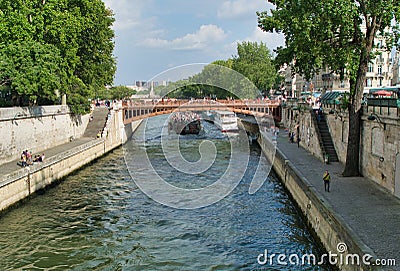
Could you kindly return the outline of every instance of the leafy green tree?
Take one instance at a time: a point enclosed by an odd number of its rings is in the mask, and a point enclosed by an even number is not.
[[[233,64],[232,68],[236,71],[242,74],[255,84],[261,92],[265,92],[269,89],[274,85],[277,72],[273,64],[272,57],[271,53],[266,44],[262,43],[258,44],[257,42],[243,42],[237,44],[237,56],[235,56],[233,60]]]
[[[136,91],[132,89],[125,86],[114,86],[116,87],[111,87],[109,90],[110,96],[111,94],[111,99],[119,99],[117,100],[128,98],[133,95],[136,94]]]
[[[0,68],[2,73],[2,84],[7,85],[12,89],[15,97],[25,95],[29,97],[29,104],[37,104],[38,100],[45,104],[48,101],[54,101],[58,98],[54,90],[60,89],[61,85],[59,79],[61,71],[60,68],[61,58],[56,47],[51,45],[38,43],[33,41],[28,41],[22,44],[20,43],[11,43],[6,46],[0,45],[2,64]],[[19,103],[18,98],[15,103]]]
[[[159,85],[154,88],[154,90],[155,94],[161,97],[165,97],[168,93],[168,91],[167,86],[161,85]]]
[[[67,94],[67,101],[74,113],[84,113],[89,107],[89,100],[99,88],[112,84],[115,68],[115,60],[112,55],[114,34],[111,27],[114,20],[112,12],[105,7],[104,3],[100,0],[0,0],[0,70],[0,84],[11,92],[15,98],[15,104],[19,106],[26,96],[31,104],[55,103],[60,99],[59,94]]]
[[[112,41],[114,37],[114,33],[111,27],[114,21],[112,12],[104,7],[104,3],[100,0],[82,0],[78,1],[70,1],[70,10],[79,9],[81,19],[80,24],[82,28],[77,39],[78,46],[77,55],[80,60],[73,74],[81,79],[84,84],[93,90],[97,88],[112,84],[116,68],[115,65],[115,59],[111,56],[115,45]]]
[[[231,59],[227,59],[229,60],[217,60],[211,63],[212,64],[226,67],[230,69],[233,69],[233,61],[235,60]]]
[[[294,68],[296,72],[303,74],[308,79],[322,67],[327,66],[333,71],[340,74],[343,79],[346,74],[350,81],[350,93],[348,106],[349,116],[349,131],[345,169],[344,168],[343,176],[359,176],[359,170],[361,109],[361,103],[366,73],[369,61],[373,55],[374,39],[377,35],[387,36],[387,42],[388,50],[398,43],[398,24],[392,26],[392,32],[387,31],[394,21],[398,21],[400,13],[400,2],[396,0],[372,1],[356,0],[328,0],[324,1],[310,0],[306,1],[294,0],[267,0],[274,5],[277,9],[258,13],[259,28],[269,32],[276,31],[285,35],[286,47],[277,49],[278,54],[277,59],[280,63],[291,63],[295,60]]]

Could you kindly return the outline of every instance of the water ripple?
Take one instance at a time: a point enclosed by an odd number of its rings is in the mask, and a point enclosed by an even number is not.
[[[95,163],[71,175],[58,185],[31,199],[24,204],[4,214],[0,219],[0,265],[2,270],[139,270],[253,270],[259,268],[256,257],[266,249],[277,252],[322,252],[308,231],[304,220],[273,174],[259,191],[251,196],[247,193],[260,151],[259,147],[253,147],[249,170],[242,181],[231,195],[219,202],[206,208],[188,211],[168,208],[153,201],[141,192],[130,177],[124,162],[122,149],[118,149]],[[229,157],[229,147],[225,146],[227,138],[207,123],[207,137],[212,139],[224,152],[218,156],[216,164],[208,171],[197,176],[196,185],[205,185],[212,182],[226,166],[225,157]],[[170,169],[161,159],[159,138],[154,134],[158,130],[154,129],[149,132],[148,149],[161,174],[165,175],[175,185],[186,187],[194,187],[183,175]],[[190,148],[196,148],[196,143],[188,140],[182,143],[190,155]],[[311,267],[315,270],[329,270],[329,267]],[[286,270],[278,266],[273,270]]]

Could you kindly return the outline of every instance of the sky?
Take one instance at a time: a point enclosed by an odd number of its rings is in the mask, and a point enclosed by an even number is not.
[[[113,27],[115,34],[115,46],[114,53],[117,63],[117,71],[115,76],[114,85],[133,85],[135,81],[152,81],[157,75],[184,65],[189,66],[194,63],[210,63],[216,60],[225,60],[237,54],[236,47],[238,42],[249,41],[264,42],[271,50],[284,45],[284,37],[275,33],[266,33],[260,30],[258,25],[256,11],[266,11],[271,9],[272,5],[265,0],[115,0],[104,0],[105,5],[113,11],[115,19]]]

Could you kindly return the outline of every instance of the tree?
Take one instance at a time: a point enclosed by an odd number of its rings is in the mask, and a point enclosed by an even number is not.
[[[119,99],[117,100],[128,98],[133,95],[136,94],[136,91],[128,87],[124,86],[114,86],[109,89],[109,92],[112,100]]]
[[[398,24],[392,25],[394,21],[399,19],[400,11],[400,2],[396,0],[387,0],[383,1],[373,0],[368,1],[362,0],[328,0],[324,1],[310,0],[306,1],[296,0],[268,0],[277,7],[269,12],[258,12],[258,19],[259,27],[265,31],[273,31],[282,32],[285,36],[286,48],[278,48],[278,60],[282,63],[294,63],[294,70],[309,79],[320,68],[327,66],[334,72],[340,74],[342,78],[346,74],[350,82],[350,91],[348,107],[349,117],[349,130],[345,168],[343,174],[345,176],[359,176],[361,105],[365,78],[368,64],[373,54],[374,40],[377,35],[387,36],[388,51],[394,45],[398,45]],[[392,31],[388,32],[390,26]]]
[[[55,101],[57,97],[55,90],[60,88],[61,85],[59,80],[61,72],[60,68],[61,58],[58,50],[53,46],[32,41],[28,41],[24,43],[10,43],[6,46],[0,44],[0,55],[2,62],[0,69],[2,73],[2,83],[13,90],[14,97],[24,95],[29,96],[29,104],[36,104],[40,102],[45,104],[49,101]],[[15,98],[15,104],[21,104],[21,101]]]
[[[74,73],[76,77],[80,78],[85,85],[92,90],[112,84],[116,68],[115,64],[115,60],[112,55],[114,44],[112,40],[114,37],[114,33],[111,27],[114,21],[113,15],[111,10],[105,8],[103,1],[99,0],[81,0],[77,1],[69,1],[69,10],[79,10],[79,14],[81,29],[77,38],[78,49],[77,54],[79,61],[76,66]]]
[[[112,12],[106,8],[102,0],[48,0],[44,1],[30,0],[0,0],[0,85],[9,90],[15,98],[16,105],[22,105],[21,100],[29,99],[30,104],[56,103],[60,99],[59,94],[67,94],[67,101],[74,113],[85,113],[89,108],[89,100],[97,90],[112,83],[115,72],[115,60],[112,54],[114,46],[113,40],[114,34],[111,27],[114,20]]]
[[[276,70],[273,64],[271,53],[266,44],[262,43],[258,44],[257,42],[243,42],[237,44],[237,56],[234,57],[233,62],[232,68],[236,71],[242,74],[255,84],[261,92],[265,92],[271,88],[275,82],[277,74]]]

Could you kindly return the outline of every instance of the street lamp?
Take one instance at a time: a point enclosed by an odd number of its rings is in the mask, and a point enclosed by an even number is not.
[[[378,123],[385,131],[386,129],[386,123],[384,123],[378,115],[374,113],[372,113],[366,118],[370,121],[375,121],[376,119]]]

